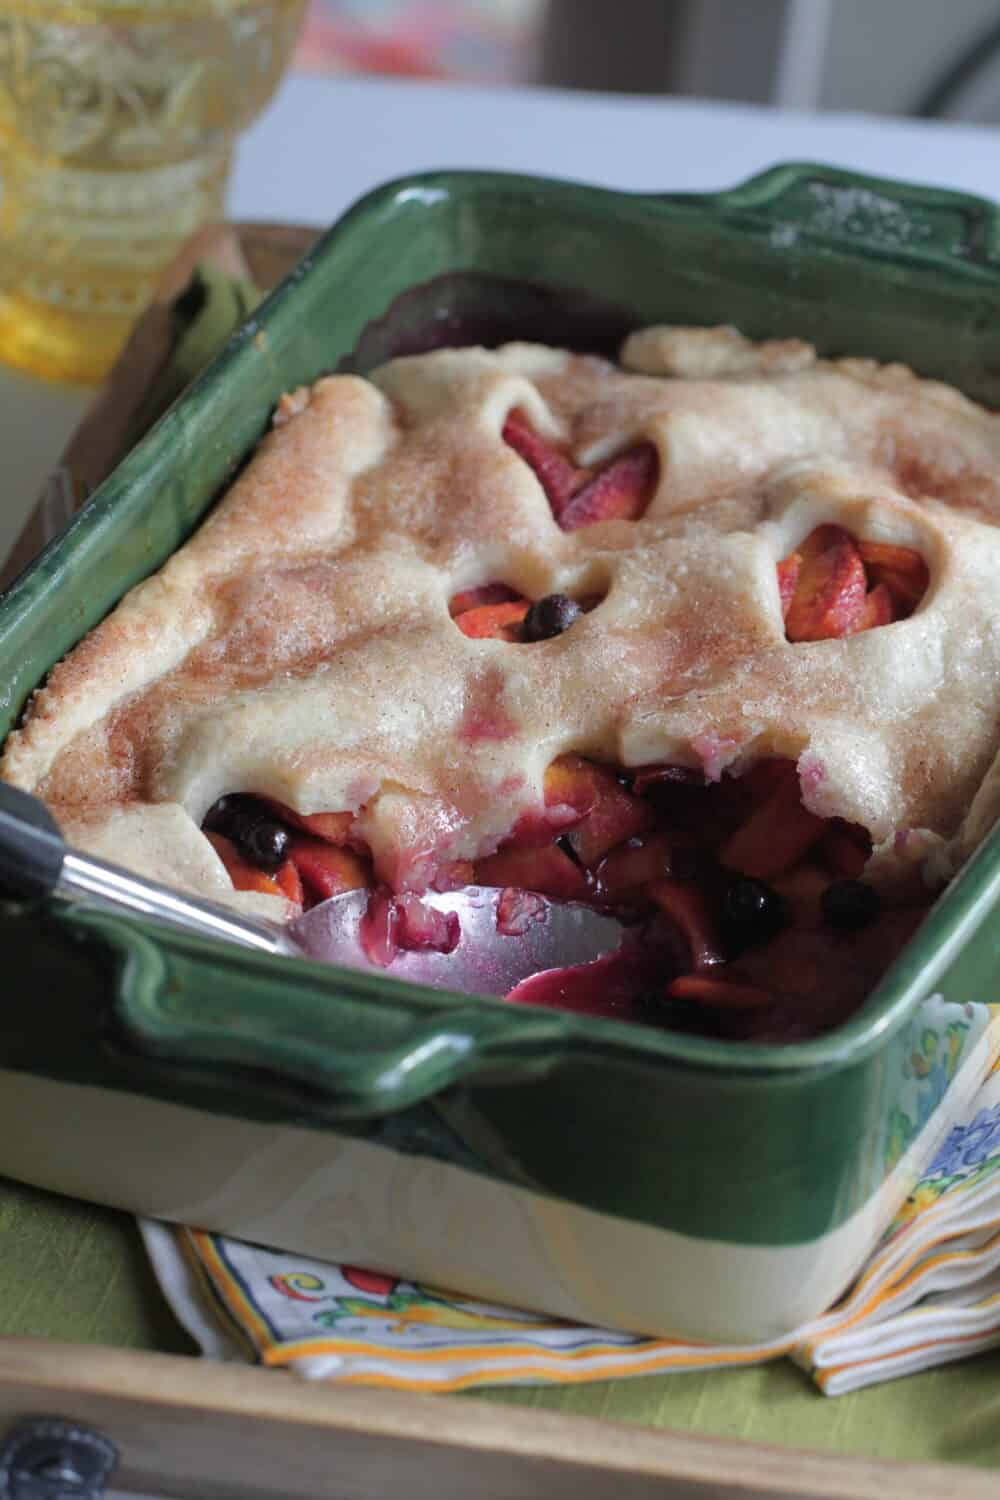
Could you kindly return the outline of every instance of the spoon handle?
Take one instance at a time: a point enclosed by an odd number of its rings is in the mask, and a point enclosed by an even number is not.
[[[0,893],[18,901],[55,895],[68,900],[83,898],[164,923],[201,936],[215,937],[268,953],[301,956],[301,950],[275,925],[243,916],[222,905],[193,896],[136,875],[122,867],[68,847],[52,814],[37,797],[0,781]]]

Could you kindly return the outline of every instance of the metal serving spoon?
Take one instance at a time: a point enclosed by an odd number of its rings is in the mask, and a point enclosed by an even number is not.
[[[274,955],[305,957],[359,969],[375,970],[360,941],[360,924],[368,905],[368,890],[356,890],[324,901],[283,926],[243,916],[222,905],[186,894],[69,847],[47,807],[32,795],[0,781],[0,895],[17,901],[54,895],[67,900],[87,900],[137,914],[199,935],[215,937]],[[543,901],[524,932],[512,937],[498,930],[497,907],[501,892],[495,888],[469,887],[453,892],[424,894],[421,899],[435,910],[459,914],[460,940],[452,952],[401,951],[385,971],[395,978],[469,994],[504,995],[525,978],[543,970],[584,963],[618,950],[625,930],[617,921],[581,904]]]

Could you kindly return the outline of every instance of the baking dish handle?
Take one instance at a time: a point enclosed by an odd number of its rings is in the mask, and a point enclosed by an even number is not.
[[[297,959],[276,959],[129,920],[95,908],[76,907],[60,918],[78,938],[98,947],[113,966],[113,983],[106,1035],[111,1048],[168,1070],[224,1072],[228,1086],[251,1070],[257,1081],[247,1088],[293,1089],[297,1102],[335,1119],[377,1118],[413,1106],[456,1084],[474,1079],[499,1084],[543,1075],[557,1065],[577,1027],[576,1018],[565,1013],[459,997],[404,984],[378,974],[348,970]]]
[[[735,188],[713,193],[667,193],[656,195],[658,201],[709,213],[714,220],[728,222],[748,236],[766,240],[775,250],[841,250],[936,266],[941,269],[981,267],[992,275],[1000,262],[1000,215],[995,204],[977,196],[949,190],[879,178],[819,163],[783,163],[753,176]]]

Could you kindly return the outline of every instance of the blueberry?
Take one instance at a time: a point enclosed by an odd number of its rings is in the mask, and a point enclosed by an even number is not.
[[[521,642],[532,643],[556,637],[572,625],[583,613],[579,604],[568,596],[560,593],[556,593],[544,597],[532,604],[521,624]]]
[[[824,920],[832,927],[845,931],[852,931],[868,925],[878,916],[882,904],[875,888],[859,880],[844,879],[831,883],[823,892],[821,898],[821,909]]]
[[[789,915],[786,903],[779,893],[762,881],[747,877],[734,880],[726,889],[722,898],[721,919],[723,941],[730,958],[747,948],[766,941],[788,922]]]
[[[236,799],[231,796],[222,796],[210,807],[203,819],[203,828],[209,831],[222,832],[224,824],[232,812]]]
[[[249,815],[238,833],[236,841],[247,858],[261,869],[268,871],[277,870],[287,858],[290,841],[289,833],[283,825],[272,817],[263,814],[258,816]]]
[[[244,858],[263,871],[275,871],[284,863],[288,853],[290,837],[286,827],[251,796],[223,796],[210,808],[203,821],[204,828],[230,838]]]

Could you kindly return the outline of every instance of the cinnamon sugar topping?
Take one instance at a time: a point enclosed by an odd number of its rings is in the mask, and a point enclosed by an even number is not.
[[[797,758],[805,807],[871,830],[874,873],[900,864],[899,833],[948,869],[948,840],[964,853],[972,836],[962,821],[973,804],[978,838],[996,817],[1000,707],[1000,419],[938,385],[868,361],[823,362],[797,340],[753,345],[730,330],[648,329],[626,341],[623,367],[534,346],[444,351],[391,362],[367,380],[337,375],[283,397],[259,452],[194,538],[56,667],[5,746],[0,775],[42,794],[78,844],[218,898],[225,874],[199,823],[220,794],[250,790],[302,813],[354,812],[381,877],[419,890],[443,864],[485,856],[541,801],[544,768],[566,751],[628,766],[666,762],[714,778],[774,755]],[[862,540],[917,550],[926,563],[927,590],[910,617],[837,640],[788,640],[775,566],[825,523]],[[498,579],[518,598],[579,597],[593,578],[607,595],[561,635],[529,645],[456,631],[448,601]],[[590,482],[583,524],[562,527],[557,515]],[[654,454],[593,485],[623,453]],[[237,905],[275,908],[275,897],[228,893]],[[535,433],[560,462],[528,462]],[[512,412],[523,425],[519,452],[502,434]],[[545,484],[566,486],[556,505]]]

